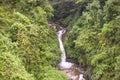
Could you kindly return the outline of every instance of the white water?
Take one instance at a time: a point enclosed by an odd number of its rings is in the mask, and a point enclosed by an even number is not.
[[[63,45],[62,38],[63,34],[67,31],[64,29],[61,30],[57,32],[59,33],[56,35],[58,35],[59,45],[61,52],[62,52],[61,57],[61,61],[59,65],[61,70],[63,69],[64,71],[66,69],[67,74],[66,72],[67,76],[71,79],[69,80],[85,80],[83,76],[83,74],[79,74],[78,76],[72,74],[72,73],[69,69],[73,67],[74,67],[74,63],[68,62],[66,60],[66,54],[65,49]],[[78,78],[77,79],[77,77],[78,77]]]
[[[61,69],[70,68],[74,65],[73,63],[69,62],[66,61],[66,54],[62,41],[62,35],[67,31],[64,29],[59,31],[58,32],[58,36],[59,44],[61,52],[62,52],[61,57],[60,67]]]
[[[79,80],[85,80],[83,76],[83,74],[79,74]]]

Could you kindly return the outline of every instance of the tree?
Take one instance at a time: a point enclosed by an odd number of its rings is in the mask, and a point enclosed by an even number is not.
[[[119,56],[119,36],[118,36],[120,31],[119,27],[120,17],[119,12],[120,14],[120,10],[118,10],[120,1],[118,0],[93,0],[92,2],[88,4],[87,9],[87,10],[82,13],[82,17],[81,15],[74,24],[74,26],[69,27],[69,30],[71,30],[69,35],[69,39],[70,43],[72,47],[70,47],[69,51],[72,50],[70,55],[74,55],[73,58],[78,59],[79,63],[83,66],[86,67],[86,74],[87,74],[89,78],[91,78],[95,80],[119,80],[120,77],[117,70],[119,70],[118,66]],[[73,53],[74,49],[75,50],[74,54]],[[83,1],[85,0],[80,0]],[[75,34],[75,36],[73,35]],[[69,43],[68,41],[67,43]],[[73,37],[74,36],[74,39]]]

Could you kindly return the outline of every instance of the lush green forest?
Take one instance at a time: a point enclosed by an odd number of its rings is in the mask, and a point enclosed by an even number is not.
[[[48,27],[49,22],[57,23],[61,25],[67,29],[67,33],[64,40],[64,44],[66,49],[67,55],[68,58],[85,69],[85,74],[88,78],[88,80],[119,80],[120,78],[120,21],[120,0],[0,0],[0,80],[67,80],[66,76],[58,70],[58,64],[60,61],[60,57],[61,53],[58,46],[59,46],[56,33],[55,31]]]
[[[50,20],[53,15],[53,9],[51,5],[49,4],[47,0],[4,0],[0,1],[0,80],[56,80],[56,78],[59,80],[65,80],[66,78],[62,73],[55,68],[57,65],[58,61],[60,57],[60,52],[58,47],[58,43],[55,32],[49,28],[48,27],[48,20]]]

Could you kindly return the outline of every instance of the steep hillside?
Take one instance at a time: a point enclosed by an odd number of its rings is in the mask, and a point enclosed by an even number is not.
[[[60,58],[60,52],[58,46],[58,41],[57,41],[55,32],[48,27],[48,21],[53,15],[53,9],[51,5],[49,4],[47,0],[3,0],[1,1],[0,2],[0,80],[57,80],[66,80],[66,77],[59,71],[55,68]]]
[[[74,3],[74,0],[72,1],[68,1],[63,3],[59,3],[59,5],[54,5],[55,11],[55,20],[59,20],[57,21],[59,22],[66,25],[67,29],[67,37],[66,41],[65,46],[67,49],[68,57],[72,59],[77,63],[78,63],[85,68],[86,68],[86,73],[88,76],[90,80],[119,80],[120,78],[119,70],[120,70],[119,66],[120,64],[120,52],[119,54],[120,46],[120,41],[119,43],[120,37],[120,0],[75,0],[78,1]]]

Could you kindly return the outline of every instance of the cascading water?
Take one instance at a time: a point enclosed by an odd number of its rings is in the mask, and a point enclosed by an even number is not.
[[[62,41],[62,35],[67,31],[64,29],[59,31],[58,32],[58,37],[60,49],[62,53],[61,56],[60,69],[71,68],[74,64],[66,61],[66,54]]]
[[[63,30],[60,30],[58,33],[58,38],[60,46],[60,49],[62,53],[61,57],[62,55],[61,59],[61,62],[66,62],[66,55],[64,47],[62,41],[62,35],[67,31]]]
[[[57,36],[58,35],[59,44],[61,52],[62,52],[61,57],[61,61],[59,65],[59,66],[61,70],[62,71],[68,76],[69,80],[84,80],[86,79],[82,76],[84,76],[82,72],[81,74],[82,71],[78,69],[80,68],[75,67],[74,63],[68,62],[66,60],[66,54],[63,44],[62,40],[62,36],[66,31],[67,30],[63,29],[59,31],[58,32]],[[76,72],[80,72],[78,73],[76,75]]]

